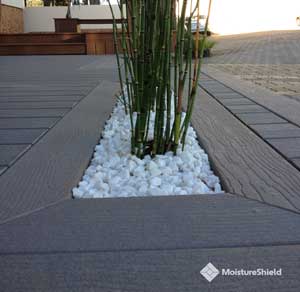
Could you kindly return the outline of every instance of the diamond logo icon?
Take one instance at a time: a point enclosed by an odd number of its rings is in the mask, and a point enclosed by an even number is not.
[[[214,278],[218,276],[220,272],[219,271],[212,263],[208,263],[200,272],[200,273],[207,281],[211,282]]]

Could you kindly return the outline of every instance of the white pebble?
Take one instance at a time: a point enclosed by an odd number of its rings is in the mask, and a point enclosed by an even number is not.
[[[74,198],[95,198],[141,196],[178,195],[214,193],[218,193],[222,192],[218,177],[216,177],[210,169],[208,157],[200,147],[196,138],[196,134],[192,127],[188,129],[185,149],[183,152],[180,144],[175,157],[170,151],[163,155],[158,155],[153,159],[147,154],[142,160],[131,154],[131,143],[130,139],[131,133],[129,116],[125,115],[123,104],[118,103],[105,126],[100,143],[96,146],[93,158],[82,179],[77,188],[72,189]],[[155,117],[151,112],[149,134],[149,139],[154,136],[153,128]],[[136,113],[134,113],[133,120],[136,121]]]

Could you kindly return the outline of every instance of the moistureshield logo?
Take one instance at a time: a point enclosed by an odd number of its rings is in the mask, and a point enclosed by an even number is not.
[[[277,268],[271,269],[257,268],[252,270],[240,269],[235,268],[235,269],[226,268],[222,268],[220,273],[220,272],[212,263],[208,263],[200,272],[201,275],[209,282],[210,282],[216,278],[219,274],[221,274],[221,276],[282,276],[282,268],[276,269]]]
[[[210,282],[216,277],[218,276],[220,272],[219,271],[212,263],[208,263],[200,272],[205,279]]]

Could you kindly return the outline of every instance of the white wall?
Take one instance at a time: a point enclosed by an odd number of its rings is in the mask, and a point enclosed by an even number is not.
[[[211,31],[221,34],[232,34],[270,30],[300,29],[296,24],[296,17],[300,15],[300,0],[213,0],[210,25]],[[67,7],[32,7],[24,9],[24,24],[25,32],[54,32],[54,18],[65,18]],[[91,6],[72,6],[72,17],[77,18],[103,19],[111,17],[108,5],[93,5]],[[81,29],[96,28],[111,28],[111,25],[82,25]],[[200,13],[207,14],[207,6],[208,0],[203,0]],[[22,0],[2,0],[3,2],[16,2],[21,3]],[[118,7],[115,6],[116,17],[119,17]]]
[[[24,32],[55,32],[54,18],[65,18],[67,11],[67,7],[29,7],[24,9]],[[108,5],[92,5],[90,6],[73,6],[71,9],[71,14],[73,18],[88,19],[110,19],[112,18]],[[95,29],[100,28],[112,28],[112,25],[81,25],[81,29],[87,29],[91,28]],[[116,5],[114,8],[116,18],[120,18],[120,14]]]
[[[3,4],[19,8],[24,8],[24,0],[1,0],[1,4]]]

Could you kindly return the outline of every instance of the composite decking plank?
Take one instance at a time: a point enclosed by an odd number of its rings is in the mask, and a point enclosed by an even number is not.
[[[10,145],[17,144],[32,144],[42,135],[48,130],[46,129],[0,129],[0,145],[3,144],[12,144]]]
[[[289,158],[293,158],[300,157],[300,138],[283,138],[279,139],[273,138],[275,139],[269,139],[268,142],[282,153],[287,157]]]
[[[21,128],[27,129],[32,128],[30,129],[39,128],[49,128],[53,126],[59,119],[59,117],[47,118],[49,117],[40,117],[38,118],[0,118],[0,129],[23,129]]]
[[[13,161],[20,155],[25,151],[27,150],[30,145],[26,144],[22,145],[0,145],[0,165],[8,165]]]
[[[70,109],[1,109],[0,107],[0,118],[5,118],[32,117],[61,117],[65,115],[69,110]]]
[[[295,100],[283,95],[273,92],[272,91],[257,85],[255,86],[249,81],[242,80],[236,76],[221,71],[205,65],[202,68],[203,72],[204,72],[233,89],[241,93],[246,96],[250,99],[266,107],[275,113],[279,114],[280,116],[285,117],[290,121],[300,126],[300,105],[299,101]]]
[[[240,94],[235,92],[231,92],[223,93],[214,92],[214,96],[219,100],[227,100],[241,98],[245,98]]]
[[[5,221],[19,215],[45,206],[66,198],[70,197],[72,188],[77,184],[88,164],[101,134],[101,125],[103,126],[111,111],[115,102],[113,97],[118,87],[118,83],[114,82],[104,81],[86,97],[70,112],[62,119],[37,143],[19,159],[17,163],[10,168],[0,177],[0,199],[1,203],[0,212],[0,221]],[[27,113],[32,114],[32,110]]]
[[[73,107],[76,103],[76,101],[40,101],[36,102],[28,101],[29,102],[24,101],[22,102],[0,102],[0,109],[46,109],[61,108],[65,108],[69,109]]]
[[[262,291],[273,291],[298,292],[300,284],[300,271],[299,267],[300,255],[300,244],[295,246],[243,247],[220,249],[146,250],[122,252],[60,253],[46,254],[26,254],[1,256],[0,267],[1,274],[0,284],[4,292],[13,292],[17,291],[28,292],[39,291],[50,292],[55,291],[90,292],[94,291],[105,292],[125,291],[164,292],[179,292],[212,291],[216,292],[233,291],[245,292]],[[210,283],[199,273],[210,261],[221,273],[223,269],[234,269],[255,270],[259,268],[272,270],[281,268],[282,276],[224,276],[220,274]]]
[[[236,196],[224,194],[216,195],[199,195],[190,196],[174,196],[131,198],[92,199],[68,200],[45,209],[0,225],[0,254],[21,253],[66,252],[95,251],[108,251],[160,249],[209,248],[214,247],[223,248],[239,246],[294,244],[300,243],[300,215],[295,213],[255,201]]]
[[[295,163],[300,169],[300,158],[294,158],[296,159],[292,159],[293,163]]]
[[[269,111],[265,108],[261,106],[257,105],[227,105],[227,108],[232,112],[236,114],[237,113],[264,113]]]
[[[255,103],[246,98],[234,98],[232,99],[219,99],[219,100],[222,104],[226,106],[237,105],[254,105]]]
[[[20,96],[24,97],[29,96],[53,96],[60,95],[58,96],[65,95],[69,96],[76,95],[87,95],[90,90],[91,89],[87,90],[51,90],[53,91],[48,90],[40,91],[41,90],[31,91],[27,90],[23,91],[16,91],[10,90],[6,92],[0,92],[0,96],[3,97],[16,97]]]
[[[0,176],[7,168],[7,166],[0,166]]]
[[[247,197],[294,210],[300,210],[300,172],[267,144],[246,127],[213,98],[201,91],[196,102],[194,114],[192,121],[194,128],[199,134],[199,138],[210,157],[225,186],[227,191]]]
[[[245,122],[245,123],[250,125],[263,124],[269,124],[282,123],[286,123],[288,122],[284,119],[283,119],[271,112],[265,112],[263,113],[241,113],[237,114],[238,118]]]
[[[290,123],[287,123],[283,124],[271,124],[255,125],[251,126],[254,130],[264,138],[266,139],[271,138],[277,138],[300,137],[300,128]]]
[[[62,102],[76,102],[82,99],[84,96],[73,95],[71,96],[30,96],[22,97],[24,96],[14,97],[0,97],[0,109],[2,103],[8,103],[13,102],[11,103],[24,102],[57,102],[55,101]]]

